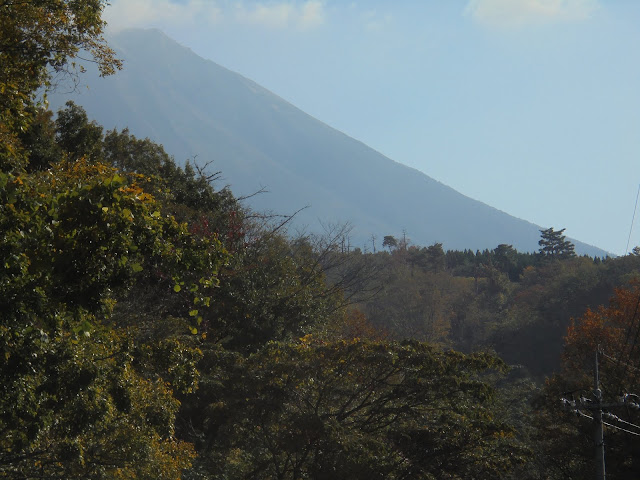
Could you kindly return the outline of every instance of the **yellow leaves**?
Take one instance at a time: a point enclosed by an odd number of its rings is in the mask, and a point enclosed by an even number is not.
[[[147,193],[144,192],[140,194],[135,197],[140,201],[144,203],[153,201],[154,200],[153,196]]]
[[[143,269],[143,268],[139,263],[135,263],[131,265],[132,271],[135,273],[141,272]]]
[[[129,221],[133,221],[134,217],[134,216],[131,210],[127,208],[126,208],[122,210],[122,214],[124,218],[128,219]]]
[[[312,347],[315,342],[315,339],[312,334],[308,334],[304,336],[299,338],[299,344],[296,348],[303,350],[307,350]]]

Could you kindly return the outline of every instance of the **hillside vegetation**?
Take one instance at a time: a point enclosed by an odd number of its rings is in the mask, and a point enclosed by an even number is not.
[[[576,257],[561,231],[544,230],[538,254],[521,254],[505,243],[483,252],[444,251],[439,243],[421,248],[381,231],[387,251],[368,253],[348,247],[348,229],[329,226],[325,235],[288,234],[289,217],[251,211],[226,188],[218,189],[210,166],[189,163],[180,168],[158,143],[134,137],[127,129],[106,131],[71,102],[55,115],[36,102],[37,90],[51,82],[51,71],[66,72],[80,48],[91,51],[107,75],[118,66],[101,38],[103,1],[46,0],[35,3],[0,2],[0,148],[0,348],[0,477],[15,479],[405,479],[586,478],[592,470],[591,422],[560,410],[560,395],[589,396],[593,354],[598,347],[610,362],[602,365],[602,392],[607,401],[639,390],[640,287],[634,281],[640,273],[640,255],[610,259]],[[608,433],[609,478],[638,478],[639,444],[632,435],[640,419],[629,403],[617,413],[628,434],[614,425]]]

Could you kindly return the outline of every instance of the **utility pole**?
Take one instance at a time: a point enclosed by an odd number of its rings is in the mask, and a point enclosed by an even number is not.
[[[596,472],[596,480],[606,480],[605,461],[604,437],[602,415],[602,392],[599,386],[599,347],[595,354],[594,387],[594,395],[597,402],[594,410],[594,436],[595,450]]]
[[[616,402],[603,402],[603,396],[600,388],[599,367],[600,347],[598,346],[595,355],[595,362],[593,394],[595,401],[583,396],[577,400],[573,399],[561,398],[562,405],[580,417],[584,417],[592,420],[594,430],[593,435],[595,450],[595,480],[606,480],[605,460],[604,425],[633,435],[640,436],[640,426],[623,420],[609,411],[603,412],[603,408],[607,409],[623,407],[640,410],[640,396],[623,392]],[[581,412],[581,408],[592,412],[592,416]],[[614,421],[616,423],[608,423],[603,421],[603,417]],[[628,430],[633,427],[638,430]]]

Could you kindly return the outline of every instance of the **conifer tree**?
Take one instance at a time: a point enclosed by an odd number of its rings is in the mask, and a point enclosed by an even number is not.
[[[567,240],[563,234],[565,230],[564,228],[556,232],[553,227],[550,228],[540,230],[541,234],[541,238],[538,242],[540,246],[539,253],[545,257],[558,258],[566,258],[575,256],[574,244]]]

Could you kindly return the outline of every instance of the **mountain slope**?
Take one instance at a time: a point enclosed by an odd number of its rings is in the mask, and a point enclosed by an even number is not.
[[[296,224],[317,231],[319,222],[350,222],[353,226],[351,245],[371,248],[370,236],[401,235],[403,229],[414,244],[427,245],[438,242],[451,249],[475,249],[494,248],[501,243],[511,244],[520,251],[532,251],[538,249],[539,227],[464,196],[418,171],[393,161],[372,149],[311,117],[257,84],[210,61],[204,60],[156,30],[128,30],[112,37],[110,43],[125,61],[125,70],[112,77],[100,80],[94,72],[82,80],[89,85],[71,96],[56,94],[50,97],[52,108],[57,108],[70,98],[85,108],[90,116],[109,129],[128,127],[135,136],[150,138],[164,145],[167,151],[179,160],[196,157],[200,163],[212,160],[236,195],[246,195],[265,187],[269,192],[249,199],[251,207],[287,214],[308,206],[296,216]],[[604,255],[602,250],[576,242],[577,252]]]

